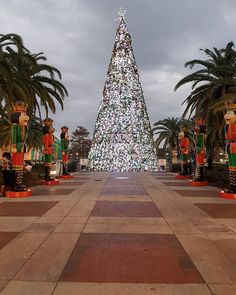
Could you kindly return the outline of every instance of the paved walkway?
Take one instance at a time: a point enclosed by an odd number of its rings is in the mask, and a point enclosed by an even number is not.
[[[211,294],[224,295],[236,295],[236,202],[232,200],[225,200],[217,198],[217,189],[213,187],[194,188],[189,186],[187,181],[175,180],[174,175],[169,173],[76,173],[73,180],[61,181],[60,185],[52,187],[43,186],[33,187],[33,197],[21,199],[0,199],[0,295],[118,295],[207,295]]]

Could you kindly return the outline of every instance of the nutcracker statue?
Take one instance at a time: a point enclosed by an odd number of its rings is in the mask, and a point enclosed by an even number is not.
[[[193,181],[190,182],[191,185],[196,186],[204,186],[208,185],[208,183],[205,179],[205,156],[206,152],[205,149],[205,145],[206,131],[205,122],[203,118],[197,117],[195,120],[194,134],[195,140],[195,158],[196,162],[195,175]]]
[[[222,191],[219,193],[220,197],[232,199],[236,199],[236,103],[231,103],[233,104],[228,104],[227,108],[227,112],[224,117],[225,121],[225,131],[226,145],[226,149],[228,156],[228,163],[229,183],[229,187],[227,191],[227,192]]]
[[[26,112],[27,108],[27,104],[21,101],[18,101],[12,105],[13,111],[11,118],[11,154],[12,162],[11,185],[11,191],[8,192],[7,196],[11,198],[24,197],[32,195],[32,193],[22,182],[23,177],[24,161],[24,154],[26,149],[25,145],[25,141],[27,134],[27,125],[29,118]]]
[[[189,172],[188,156],[189,152],[189,139],[188,137],[186,128],[184,128],[180,131],[179,136],[179,147],[180,155],[181,169],[181,173],[175,177],[178,179],[185,179],[190,177]]]
[[[52,185],[57,184],[60,182],[51,177],[51,170],[53,158],[53,152],[54,136],[53,134],[55,130],[53,127],[53,120],[50,118],[46,118],[43,122],[44,125],[42,129],[43,133],[43,149],[44,159],[45,173],[45,177],[43,182],[41,183],[47,185]]]
[[[62,162],[63,171],[62,174],[62,178],[71,178],[72,176],[67,172],[67,168],[69,157],[69,136],[68,129],[70,129],[66,126],[62,126],[64,127],[61,127],[61,134],[60,136],[61,140],[61,144]]]

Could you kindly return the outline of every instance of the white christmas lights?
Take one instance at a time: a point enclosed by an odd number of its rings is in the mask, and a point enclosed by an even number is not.
[[[116,33],[115,42],[104,88],[102,101],[99,110],[95,127],[91,149],[89,155],[89,166],[91,170],[100,171],[153,171],[157,170],[157,162],[154,150],[154,147],[150,124],[144,99],[143,93],[139,79],[138,71],[132,48],[130,35],[123,17],[121,17],[119,26]]]

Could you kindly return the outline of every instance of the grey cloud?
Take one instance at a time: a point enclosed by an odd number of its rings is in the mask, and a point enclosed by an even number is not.
[[[69,96],[65,101],[65,109],[63,113],[58,106],[57,114],[53,115],[56,129],[63,125],[68,125],[72,132],[78,124],[87,127],[92,133],[102,96],[102,92],[113,47],[115,34],[119,22],[114,20],[118,17],[116,12],[121,4],[120,0],[20,0],[0,0],[1,5],[0,16],[0,33],[16,32],[22,36],[26,45],[33,52],[43,51],[47,57],[49,63],[55,66],[62,72],[63,81],[69,92]],[[190,59],[204,57],[198,48],[224,47],[228,41],[235,41],[236,9],[236,2],[232,0],[177,0],[122,0],[122,6],[127,9],[127,23],[133,42],[133,47],[149,114],[152,123],[169,116],[180,116],[184,110],[181,103],[191,90],[187,86],[175,93],[173,89],[178,80],[190,71],[184,68],[184,63]]]

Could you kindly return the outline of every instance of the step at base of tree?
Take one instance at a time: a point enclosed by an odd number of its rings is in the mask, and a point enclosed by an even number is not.
[[[49,181],[43,181],[42,180],[41,185],[57,185],[61,183],[57,180],[51,180]]]
[[[191,186],[208,186],[208,181],[196,181],[190,180],[190,182],[189,182]]]
[[[190,179],[190,176],[188,175],[176,175],[175,178],[178,179]]]
[[[15,192],[17,191],[7,191],[6,195],[8,199],[9,198],[21,198],[28,197],[32,196],[32,192],[29,188],[27,191]]]
[[[225,191],[220,191],[218,194],[219,197],[227,199],[232,199],[236,200],[236,194],[232,193],[224,192]]]

